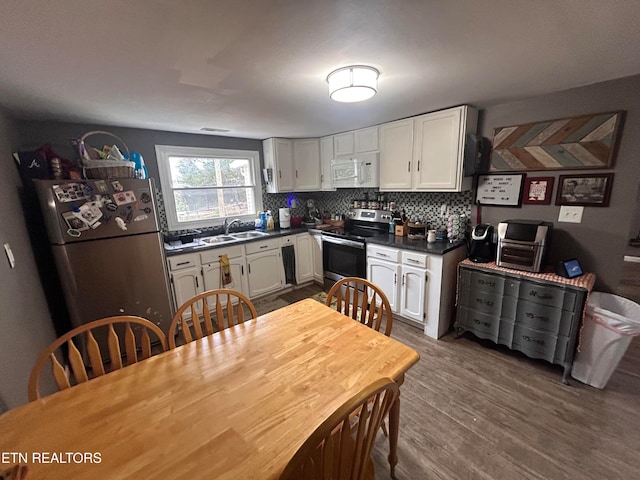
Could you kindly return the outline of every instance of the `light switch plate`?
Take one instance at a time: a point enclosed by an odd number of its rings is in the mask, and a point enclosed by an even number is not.
[[[584,207],[580,206],[561,206],[559,215],[558,222],[581,223]]]

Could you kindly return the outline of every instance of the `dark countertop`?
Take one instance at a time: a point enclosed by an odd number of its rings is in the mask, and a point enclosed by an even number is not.
[[[466,241],[458,241],[451,243],[447,240],[441,240],[433,243],[429,243],[424,239],[410,239],[406,236],[402,237],[391,234],[382,234],[372,237],[366,239],[368,243],[415,251],[423,253],[441,255],[458,248],[466,247]]]
[[[202,243],[199,239],[195,239],[193,242],[173,247],[166,243],[164,245],[166,256],[170,256],[187,253],[242,244],[274,238],[308,232],[309,229],[302,227],[300,228],[294,228],[268,231],[259,230],[263,233],[268,234],[257,237],[246,239],[237,239],[233,241],[225,242],[217,244],[210,244]],[[234,231],[229,234],[238,233],[242,233],[238,231]]]
[[[450,244],[448,240],[438,241],[429,244],[425,239],[410,239],[406,236],[402,237],[384,233],[382,234],[367,238],[368,243],[431,254],[442,255],[457,248],[465,247],[466,243],[463,241],[457,241]],[[259,237],[247,239],[238,239],[234,241],[226,242],[218,244],[208,244],[199,242],[197,238],[194,242],[172,247],[165,243],[165,252],[166,256],[170,256],[204,250],[254,242],[272,238],[285,236],[308,232],[316,234],[323,233],[321,229],[301,227],[296,228],[268,231],[260,231],[267,234]]]

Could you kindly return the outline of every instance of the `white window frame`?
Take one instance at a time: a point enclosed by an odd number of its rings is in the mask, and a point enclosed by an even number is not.
[[[253,188],[256,201],[256,211],[262,211],[263,207],[261,175],[259,175],[260,167],[259,152],[250,150],[235,150],[215,148],[192,147],[168,145],[155,145],[156,154],[160,179],[160,187],[162,192],[168,227],[172,231],[220,226],[224,223],[223,219],[215,219],[184,222],[178,221],[169,162],[169,157],[176,156],[213,158],[234,158],[250,160],[251,172],[254,184]],[[237,218],[244,222],[253,222],[256,212],[245,215],[234,216],[233,219]]]

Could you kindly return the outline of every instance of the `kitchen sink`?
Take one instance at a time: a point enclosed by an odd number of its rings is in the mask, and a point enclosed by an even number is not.
[[[240,232],[231,234],[229,235],[237,239],[247,239],[265,236],[268,236],[269,234],[264,232],[254,231],[247,231],[243,232]]]
[[[200,239],[202,242],[208,244],[216,244],[234,241],[237,240],[236,238],[231,236],[225,235],[216,235],[218,236],[214,236]]]

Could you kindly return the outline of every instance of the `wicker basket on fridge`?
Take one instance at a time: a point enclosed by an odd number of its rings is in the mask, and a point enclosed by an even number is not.
[[[127,157],[130,158],[130,153],[128,148],[124,141],[114,134],[107,131],[91,131],[84,134],[78,141],[78,151],[82,164],[85,178],[91,179],[134,178],[135,163],[130,161],[104,160],[92,159],[85,143],[86,139],[92,135],[106,135],[115,138],[119,144],[123,147]]]

